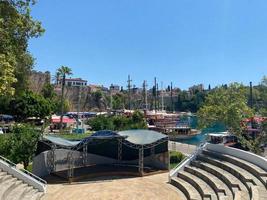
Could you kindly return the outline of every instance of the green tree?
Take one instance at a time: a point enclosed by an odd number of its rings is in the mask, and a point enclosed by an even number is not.
[[[119,131],[133,129],[146,129],[147,127],[147,125],[143,114],[139,111],[135,111],[131,117],[123,116],[124,115],[118,116],[98,116],[93,119],[89,120],[88,123],[92,128],[94,131],[105,130],[110,130]]]
[[[41,94],[42,94],[44,98],[52,100],[56,97],[56,94],[54,90],[54,86],[52,84],[48,83],[46,84],[45,84],[41,92]]]
[[[0,135],[0,155],[8,158],[11,159],[10,154],[11,156],[11,142],[12,140],[10,138],[10,134],[3,134],[5,135]]]
[[[28,77],[34,63],[34,59],[27,49],[28,45],[28,40],[34,37],[38,37],[45,31],[41,26],[41,22],[34,20],[31,16],[31,6],[36,2],[33,0],[2,0],[0,3],[0,93],[5,95],[9,94],[13,94],[14,92],[19,93],[23,91],[27,88],[28,84]]]
[[[30,126],[25,124],[21,125],[16,125],[13,129],[12,135],[11,138],[11,157],[13,162],[18,163],[23,163],[25,170],[29,165],[29,164],[32,159],[37,147],[37,144],[39,140],[41,133]]]
[[[248,107],[247,103],[246,88],[240,84],[234,83],[236,84],[230,84],[227,88],[223,86],[215,89],[211,92],[207,96],[203,106],[200,109],[197,114],[199,118],[198,122],[201,128],[205,128],[211,126],[216,123],[223,123],[229,131],[237,136],[242,144],[247,147],[253,152],[258,153],[259,151],[259,138],[250,138],[245,132],[244,128],[241,124],[241,121],[245,119],[253,116],[253,110]]]
[[[66,82],[65,84],[66,76],[73,74],[72,73],[72,72],[71,68],[65,66],[61,66],[57,71],[57,75],[61,78],[61,102],[60,100],[61,109],[60,126],[60,132],[62,132],[62,127],[64,126],[62,126],[64,111],[64,98],[65,86]]]
[[[11,110],[10,111],[16,118],[19,121],[23,121],[30,117],[36,117],[41,119],[45,119],[46,117],[50,116],[52,112],[53,106],[50,101],[49,101],[42,96],[29,91],[25,91],[27,92],[24,92],[20,95],[16,96],[11,100],[10,105]]]
[[[92,93],[93,99],[99,110],[101,110],[101,101],[103,97],[103,93],[99,90],[96,91]]]

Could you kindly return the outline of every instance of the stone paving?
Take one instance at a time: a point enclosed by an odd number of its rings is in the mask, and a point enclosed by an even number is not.
[[[127,200],[168,200],[182,200],[179,198],[179,194],[174,187],[167,183],[168,181],[168,173],[161,174],[143,177],[132,178],[112,179],[93,181],[80,183],[66,184],[49,184],[48,187],[47,194],[41,200]]]

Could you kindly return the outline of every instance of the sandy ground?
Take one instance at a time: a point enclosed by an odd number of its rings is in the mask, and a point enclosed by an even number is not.
[[[102,180],[78,183],[68,184],[48,184],[47,194],[41,200],[151,200],[180,200],[179,194],[174,187],[167,183],[168,179],[168,173],[161,174],[144,177],[131,178],[113,179]]]

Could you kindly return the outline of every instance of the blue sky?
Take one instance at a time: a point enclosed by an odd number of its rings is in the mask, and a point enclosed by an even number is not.
[[[73,69],[74,77],[82,77],[92,83],[107,85],[113,83],[125,86],[128,74],[130,74],[135,85],[141,86],[143,80],[147,80],[150,87],[155,76],[167,86],[172,80],[175,86],[185,89],[194,84],[203,83],[207,87],[209,83],[213,86],[236,81],[247,84],[251,81],[256,84],[261,80],[262,76],[267,74],[267,1],[263,0],[136,0],[39,0],[32,10],[33,17],[41,21],[47,32],[40,38],[31,40],[29,46],[30,51],[36,59],[36,65],[35,69],[44,71],[49,70],[53,75],[59,66],[64,65],[69,66]]]

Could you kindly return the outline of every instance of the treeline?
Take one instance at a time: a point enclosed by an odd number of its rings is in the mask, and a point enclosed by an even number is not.
[[[137,111],[135,111],[132,115],[128,117],[123,115],[113,116],[107,116],[101,115],[89,120],[88,123],[94,131],[105,130],[110,130],[119,131],[133,129],[146,129],[147,127],[147,125],[144,116],[141,112]]]

